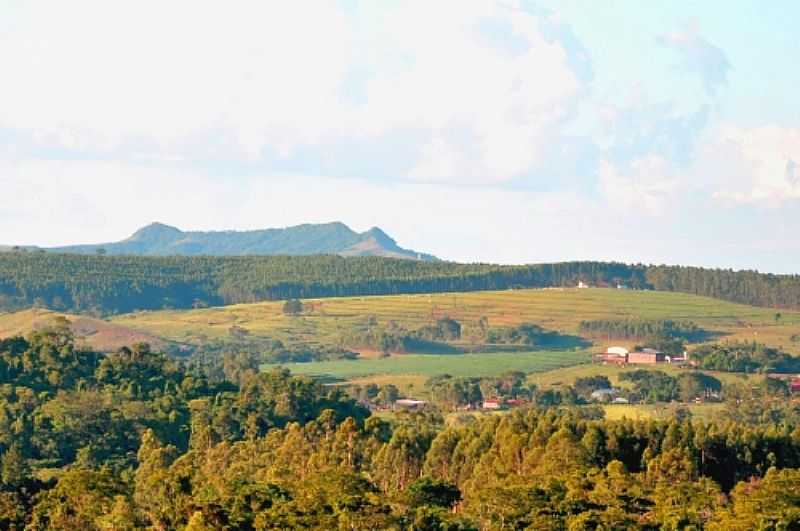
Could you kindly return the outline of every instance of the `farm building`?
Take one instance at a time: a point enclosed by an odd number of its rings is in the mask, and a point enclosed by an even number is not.
[[[651,364],[662,363],[666,361],[666,357],[662,352],[652,349],[642,349],[641,351],[631,352],[628,355],[628,363],[635,364]]]
[[[627,363],[629,351],[625,348],[616,346],[607,348],[605,352],[594,355],[593,360],[599,363],[615,363],[621,365]]]
[[[678,356],[665,356],[667,363],[674,364],[683,364],[687,363],[688,359],[688,354],[685,350],[682,355]]]
[[[800,378],[795,378],[797,379],[792,380],[790,384],[790,391],[793,393],[800,393]]]
[[[484,409],[494,410],[498,410],[502,408],[503,404],[501,400],[497,399],[488,399],[483,402],[482,407]]]

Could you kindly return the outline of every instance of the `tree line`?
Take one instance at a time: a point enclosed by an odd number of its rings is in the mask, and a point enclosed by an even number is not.
[[[515,266],[429,262],[373,257],[306,256],[172,257],[98,256],[21,252],[0,253],[0,310],[40,305],[57,310],[106,314],[170,308],[176,309],[259,301],[325,297],[492,290],[522,288],[574,286],[580,281],[597,286],[625,286],[630,288],[685,292],[759,306],[800,308],[800,276],[688,267],[632,265],[601,262],[572,262]]]
[[[579,333],[587,337],[624,340],[641,339],[649,339],[662,337],[677,338],[692,342],[702,339],[707,333],[691,321],[656,320],[640,319],[613,319],[609,320],[584,320],[579,323]]]

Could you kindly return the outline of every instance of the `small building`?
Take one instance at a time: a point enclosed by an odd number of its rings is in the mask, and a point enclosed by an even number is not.
[[[642,349],[641,351],[631,352],[628,355],[628,363],[633,364],[651,364],[662,363],[666,361],[666,357],[662,352],[652,349]]]
[[[626,348],[615,346],[607,348],[605,352],[593,356],[593,361],[600,363],[613,363],[621,365],[626,364],[629,352]]]
[[[527,403],[523,400],[514,398],[516,399],[509,399],[505,401],[505,404],[509,407],[520,407],[525,405]]]
[[[621,397],[617,397],[613,399],[612,403],[615,404],[629,404],[629,400],[625,398]]]
[[[399,399],[394,403],[396,407],[403,409],[412,410],[417,410],[423,408],[427,403],[426,401],[410,399]]]
[[[790,383],[790,391],[793,393],[800,393],[800,378],[799,378],[792,380]]]
[[[488,399],[483,401],[482,407],[483,409],[492,410],[497,410],[502,409],[503,405],[502,401],[498,399]]]
[[[583,281],[579,281],[577,287],[579,289],[585,289],[589,288],[589,285]]]
[[[590,396],[592,400],[603,402],[610,402],[613,398],[619,391],[615,389],[603,388],[605,389],[598,389],[592,392]]]
[[[677,364],[679,365],[687,363],[688,359],[688,354],[685,350],[682,355],[676,356],[665,356],[666,362],[672,364]]]

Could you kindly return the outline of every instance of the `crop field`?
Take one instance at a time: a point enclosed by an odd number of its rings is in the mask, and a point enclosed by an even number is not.
[[[724,339],[755,340],[800,354],[800,344],[789,339],[800,332],[800,312],[782,311],[780,319],[775,318],[776,310],[736,304],[710,298],[678,293],[607,289],[573,289],[563,288],[461,293],[337,298],[305,300],[306,310],[299,316],[284,316],[280,301],[193,310],[142,312],[114,317],[112,322],[178,342],[199,343],[211,338],[225,338],[233,325],[246,329],[253,337],[269,337],[295,343],[333,344],[346,331],[365,327],[368,319],[374,318],[380,325],[392,321],[412,330],[445,316],[458,320],[466,327],[476,324],[481,317],[487,317],[490,326],[516,325],[527,321],[564,334],[576,334],[581,320],[610,319],[657,319],[690,320],[707,330],[721,334]]]

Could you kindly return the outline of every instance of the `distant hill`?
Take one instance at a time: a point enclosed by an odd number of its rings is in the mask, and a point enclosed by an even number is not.
[[[45,249],[52,252],[83,254],[133,255],[156,256],[183,255],[187,256],[297,255],[336,254],[343,256],[375,256],[433,261],[436,257],[399,247],[394,239],[377,227],[362,233],[355,232],[342,222],[322,224],[305,224],[286,228],[245,231],[185,231],[160,223],[153,223],[135,232],[131,237],[119,242],[85,245],[76,245]]]

